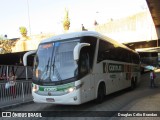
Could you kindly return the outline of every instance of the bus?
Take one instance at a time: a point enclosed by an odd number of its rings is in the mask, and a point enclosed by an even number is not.
[[[124,45],[117,42],[99,33],[92,31],[80,31],[82,32],[67,33],[62,35],[54,36],[50,38],[44,40],[40,43],[38,48],[35,53],[34,63],[33,68],[33,78],[32,89],[33,101],[39,103],[48,103],[70,105],[78,105],[92,100],[96,100],[98,102],[103,102],[105,95],[107,95],[126,88],[131,87],[132,89],[136,87],[140,80],[140,58],[138,53],[130,49]]]

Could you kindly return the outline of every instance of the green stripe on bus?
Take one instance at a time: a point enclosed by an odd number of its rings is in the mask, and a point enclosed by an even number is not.
[[[76,86],[75,85],[73,81],[72,83],[64,84],[64,85],[50,86],[39,86],[39,91],[50,91],[48,90],[55,91],[64,91],[69,88],[72,87]]]

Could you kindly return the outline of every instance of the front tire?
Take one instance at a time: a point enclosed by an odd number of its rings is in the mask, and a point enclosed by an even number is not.
[[[106,93],[105,84],[101,83],[98,88],[97,95],[97,96],[96,102],[98,103],[102,103],[104,100]]]
[[[131,81],[131,85],[130,89],[133,90],[136,88],[137,84],[137,80],[135,79],[134,81],[133,77]]]

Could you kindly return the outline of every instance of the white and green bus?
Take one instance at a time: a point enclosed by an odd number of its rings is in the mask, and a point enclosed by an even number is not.
[[[32,93],[34,102],[42,103],[65,104],[69,104],[76,105],[84,103],[95,99],[99,102],[103,101],[105,96],[112,93],[129,87],[134,88],[140,79],[140,59],[138,53],[115,41],[96,32],[88,31],[84,31],[80,32],[70,33],[52,37],[48,39],[44,40],[40,43],[35,55],[34,61],[33,74]]]

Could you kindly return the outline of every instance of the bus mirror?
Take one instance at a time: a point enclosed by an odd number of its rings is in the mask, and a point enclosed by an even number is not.
[[[86,46],[90,46],[90,44],[88,43],[78,43],[75,47],[73,53],[73,57],[75,61],[78,61],[79,59],[79,55],[82,48]]]
[[[27,66],[27,57],[32,54],[35,54],[36,52],[36,50],[34,50],[32,51],[26,52],[23,57],[23,62],[24,66]]]

